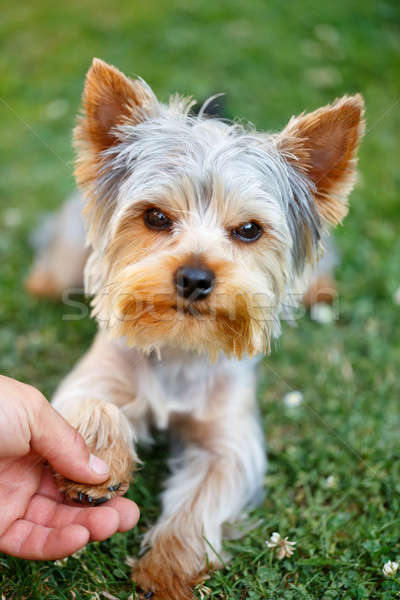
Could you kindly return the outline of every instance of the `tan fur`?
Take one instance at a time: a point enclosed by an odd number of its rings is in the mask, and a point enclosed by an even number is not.
[[[83,115],[78,119],[78,123],[74,131],[74,144],[78,151],[75,173],[77,183],[83,188],[87,188],[89,204],[94,209],[96,197],[94,183],[101,169],[106,167],[106,162],[100,157],[100,152],[119,142],[118,126],[128,122],[135,125],[150,115],[154,104],[154,97],[141,81],[129,79],[116,68],[98,59],[94,59],[91,67],[87,74],[82,101]]]
[[[77,366],[71,377],[66,379],[60,387],[53,400],[53,404],[80,433],[85,440],[92,453],[102,458],[110,467],[110,478],[99,486],[89,486],[72,482],[57,475],[57,485],[70,498],[76,500],[78,491],[95,499],[108,498],[125,493],[128,488],[134,467],[139,462],[132,444],[133,433],[124,414],[119,410],[118,406],[136,404],[130,384],[129,368],[122,363],[118,348],[109,347],[100,334],[92,346],[91,350]],[[111,486],[121,486],[114,491],[108,489]]]
[[[358,94],[351,97],[345,96],[332,104],[305,115],[292,118],[287,126],[279,136],[279,147],[288,159],[310,176],[316,187],[315,198],[322,217],[331,224],[338,225],[348,212],[346,199],[349,192],[353,187],[356,174],[356,153],[361,139],[365,130],[365,123],[362,118],[364,110],[364,102],[362,96]]]
[[[327,274],[322,274],[316,276],[311,282],[303,297],[303,303],[308,308],[312,307],[315,304],[320,302],[329,304],[333,302],[337,296],[337,285],[331,275]]]
[[[64,291],[73,290],[83,291],[83,270],[89,253],[88,249],[80,246],[76,247],[72,246],[59,239],[47,249],[46,255],[35,262],[25,282],[26,289],[35,296],[61,300]]]
[[[47,298],[50,299],[60,299],[63,291],[65,289],[63,285],[59,285],[52,273],[45,269],[35,266],[32,271],[28,276],[25,282],[25,287],[28,292],[34,296]]]
[[[83,109],[86,116],[80,122],[76,134],[79,139],[83,138],[88,144],[92,144],[97,151],[101,151],[118,142],[118,136],[114,130],[118,125],[129,120],[132,124],[136,124],[142,120],[145,107],[153,99],[142,84],[138,81],[134,81],[128,78],[116,68],[105,63],[98,59],[94,59],[90,70],[87,75],[83,98]]]
[[[101,484],[95,486],[76,483],[64,478],[57,473],[56,477],[57,486],[70,500],[76,500],[79,492],[96,500],[102,498],[109,499],[116,495],[123,495],[128,489],[134,466],[134,454],[130,445],[123,434],[119,410],[115,405],[93,399],[89,399],[79,404],[79,411],[73,411],[68,414],[68,419],[71,425],[75,427],[82,436],[91,452],[106,462],[110,468],[110,477]],[[115,491],[109,490],[110,486],[119,488]]]
[[[83,270],[90,251],[86,244],[84,228],[81,213],[82,206],[81,199],[78,194],[74,194],[66,200],[58,213],[47,218],[35,234],[36,240],[36,256],[25,283],[27,289],[32,295],[54,299],[60,299],[70,291],[83,293]]]
[[[108,500],[117,495],[121,495],[125,494],[129,487],[132,477],[134,465],[129,446],[123,440],[117,439],[110,447],[97,449],[93,448],[88,444],[90,450],[110,466],[110,476],[106,481],[101,484],[95,485],[90,485],[74,482],[63,477],[59,474],[55,473],[55,478],[57,486],[64,494],[68,498],[73,501],[78,501],[87,505],[93,501],[87,499],[92,498],[94,502],[103,498]],[[79,499],[79,493],[84,495],[84,499]],[[109,488],[116,488],[115,490]]]
[[[147,229],[143,223],[143,215],[146,205],[142,203],[126,214],[120,223],[113,239],[108,246],[104,264],[110,267],[106,278],[110,281],[105,291],[94,300],[94,313],[114,337],[125,336],[130,345],[136,345],[145,349],[157,344],[159,340],[175,340],[184,336],[190,347],[195,339],[199,351],[206,349],[215,357],[222,348],[226,354],[242,357],[244,353],[251,355],[269,350],[269,331],[261,325],[270,311],[276,308],[259,282],[257,276],[259,269],[256,258],[267,255],[276,290],[283,295],[285,282],[280,266],[282,261],[282,249],[265,223],[266,233],[255,249],[230,248],[216,231],[215,239],[203,234],[195,224],[183,234],[179,242],[165,233],[157,233]],[[204,315],[213,318],[195,319],[179,318],[186,305],[177,306],[173,274],[182,265],[198,261],[212,269],[217,275],[218,285],[213,296],[200,307],[193,307],[195,316]],[[180,196],[172,195],[159,204],[166,206],[168,215],[182,214]],[[221,200],[217,206],[221,213],[227,210]],[[188,184],[187,194],[193,192]],[[231,215],[226,215],[231,220],[235,218]],[[242,261],[236,260],[240,254]],[[236,219],[244,218],[238,214]]]
[[[140,590],[153,591],[152,600],[194,600],[193,588],[204,581],[207,577],[208,570],[204,565],[204,561],[196,559],[193,553],[188,553],[187,540],[184,542],[174,535],[174,527],[170,529],[138,563],[133,569],[132,576]],[[182,526],[190,524],[191,516],[182,521]],[[201,532],[198,530],[196,540],[201,539]],[[215,568],[221,565],[215,563]],[[144,598],[144,593],[138,596]],[[211,570],[214,565],[210,565]]]

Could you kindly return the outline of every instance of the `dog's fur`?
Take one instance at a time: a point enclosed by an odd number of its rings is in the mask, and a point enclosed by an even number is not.
[[[85,271],[86,290],[94,295],[93,312],[101,327],[91,349],[60,386],[52,403],[81,433],[92,450],[110,464],[111,476],[103,486],[86,486],[59,478],[59,486],[69,497],[94,502],[127,490],[133,466],[138,462],[134,442],[150,438],[150,427],[172,430],[180,442],[171,461],[172,472],[162,498],[162,515],[142,541],[146,552],[134,569],[133,576],[140,588],[161,600],[185,600],[193,597],[192,587],[220,562],[223,524],[234,521],[245,507],[255,502],[262,486],[266,463],[262,431],[257,418],[255,366],[258,354],[269,352],[271,339],[279,335],[282,310],[295,293],[304,292],[311,270],[319,255],[321,236],[330,224],[337,225],[347,213],[347,198],[355,179],[356,153],[363,130],[363,102],[361,96],[345,97],[317,111],[291,119],[283,131],[275,135],[258,133],[252,128],[189,114],[190,100],[174,96],[168,105],[161,104],[143,80],[130,80],[114,68],[96,59],[87,75],[82,113],[75,131],[77,181],[86,198],[84,212],[91,251]],[[197,302],[176,297],[175,272],[185,264],[206,267],[215,273],[215,287],[208,297]],[[143,217],[151,206],[163,211],[173,223],[168,231],[154,231],[147,226]],[[245,243],[232,234],[242,223],[257,223],[263,231],[259,240]]]

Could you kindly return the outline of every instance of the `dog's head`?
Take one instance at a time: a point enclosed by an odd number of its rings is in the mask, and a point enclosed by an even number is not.
[[[144,81],[129,79],[116,69],[96,59],[87,76],[83,99],[83,113],[76,128],[75,139],[78,152],[76,176],[88,199],[85,209],[89,240],[93,250],[86,271],[87,292],[94,294],[94,312],[102,326],[146,351],[171,346],[207,352],[214,357],[221,351],[240,357],[243,353],[254,354],[268,349],[270,337],[278,330],[281,305],[296,276],[317,256],[321,234],[326,225],[339,223],[347,212],[346,199],[354,184],[357,148],[363,131],[363,102],[361,96],[345,97],[312,113],[291,119],[283,131],[275,135],[260,134],[252,129],[189,113],[191,102],[174,96],[167,105],[161,104]]]

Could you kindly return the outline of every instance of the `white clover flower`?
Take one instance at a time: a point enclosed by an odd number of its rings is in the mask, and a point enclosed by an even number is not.
[[[395,575],[399,567],[398,563],[394,561],[388,561],[384,564],[383,569],[383,573],[385,577],[391,577]]]
[[[337,483],[335,475],[329,475],[325,480],[325,488],[330,489],[335,488]]]
[[[288,537],[282,538],[278,532],[274,532],[271,536],[269,541],[266,543],[269,549],[278,549],[277,555],[277,559],[281,560],[286,557],[290,557],[293,553],[295,549],[296,542],[288,541]]]
[[[56,120],[64,116],[67,112],[69,107],[69,102],[65,99],[59,98],[52,101],[45,107],[44,114],[47,119],[52,120]]]
[[[302,392],[296,390],[288,392],[284,397],[283,400],[285,406],[292,408],[299,406],[303,401],[303,396]]]
[[[338,30],[332,26],[328,24],[317,24],[314,29],[315,36],[321,41],[332,47],[337,47],[340,43],[340,34]]]
[[[337,68],[330,66],[323,67],[309,68],[304,71],[304,76],[307,82],[314,87],[321,88],[326,88],[334,86],[340,84],[342,81],[342,76],[340,72]]]

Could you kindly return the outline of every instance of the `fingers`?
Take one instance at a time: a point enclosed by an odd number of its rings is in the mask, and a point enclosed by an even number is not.
[[[45,496],[37,495],[33,498],[24,518],[44,527],[59,529],[66,525],[76,524],[81,525],[88,530],[92,541],[101,541],[109,537],[118,531],[122,532],[130,529],[138,522],[139,511],[135,503],[127,499],[121,498],[116,498],[105,506],[81,508],[58,503]]]
[[[2,400],[0,414],[0,427],[2,434],[0,441],[0,457],[5,458],[23,457],[31,449],[50,462],[55,469],[66,478],[85,483],[101,483],[109,476],[108,466],[100,459],[91,455],[81,436],[51,406],[39,391],[32,387],[0,375],[0,395]]]
[[[16,557],[32,560],[55,560],[69,555],[84,547],[89,542],[89,531],[84,527],[80,525],[68,525],[60,529],[53,529],[32,523],[26,520],[16,520],[7,531],[0,539],[0,551]]]
[[[54,475],[49,466],[44,466],[41,479],[40,484],[36,492],[42,496],[45,496],[59,503],[63,503],[64,499],[64,495],[57,487],[55,483]]]
[[[39,495],[34,497],[28,510],[24,518],[37,524],[49,528],[60,529],[67,525],[80,525],[89,531],[91,541],[101,541],[109,537],[118,531],[120,519],[118,511],[112,508],[107,507],[89,508],[82,508],[58,504],[48,498]]]
[[[23,518],[32,498],[37,490],[41,475],[43,466],[38,456],[33,453],[20,459],[4,459],[0,460],[0,538],[13,522],[20,518]]]
[[[26,407],[31,429],[31,447],[49,462],[56,471],[65,477],[74,481],[86,483],[99,483],[105,480],[109,474],[109,468],[102,460],[90,453],[83,439],[77,431],[37,392],[28,397]]]
[[[127,498],[120,497],[117,496],[107,503],[107,507],[111,507],[116,510],[119,514],[119,523],[118,532],[124,532],[128,531],[134,527],[137,523],[140,517],[140,512],[138,506],[132,501]]]

